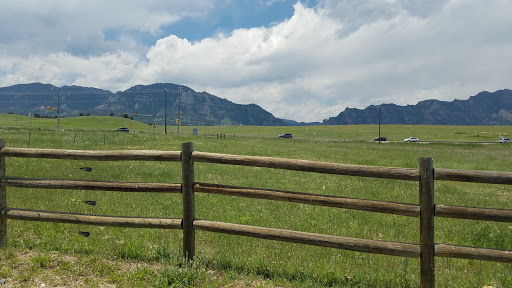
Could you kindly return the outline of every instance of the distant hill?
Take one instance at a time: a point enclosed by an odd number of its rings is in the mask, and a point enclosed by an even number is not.
[[[9,113],[22,114],[26,115],[30,112],[36,113],[44,117],[55,117],[57,112],[53,112],[53,108],[57,109],[60,105],[60,116],[77,116],[82,112],[90,112],[91,115],[103,115],[108,112],[108,109],[100,109],[101,104],[113,94],[110,91],[93,88],[74,86],[64,86],[59,88],[50,84],[32,83],[34,84],[22,84],[0,88],[0,113]],[[50,111],[46,108],[50,106]]]
[[[434,125],[484,125],[488,126],[497,125],[512,125],[512,90],[505,89],[494,92],[481,92],[467,100],[455,100],[450,102],[435,100],[428,100],[422,101],[414,105],[400,106],[393,104],[384,104],[380,105],[381,113],[381,124],[411,124]],[[377,106],[372,105],[364,109],[347,108],[337,116],[324,120],[321,124],[328,125],[374,124],[378,123],[379,112]]]
[[[286,126],[290,122],[277,118],[256,104],[241,105],[204,92],[197,92],[187,87],[169,83],[164,83],[148,85],[137,85],[125,91],[112,92],[95,88],[76,86],[68,86],[58,87],[48,84],[34,83],[32,84],[22,84],[0,88],[0,113],[27,114],[32,111],[42,117],[56,117],[57,112],[52,109],[59,107],[59,116],[64,117],[83,115],[106,115],[121,116],[121,112],[129,117],[133,117],[137,112],[137,120],[146,123],[152,123],[154,114],[157,124],[163,124],[165,117],[165,109],[167,105],[167,118],[168,124],[174,125],[178,116],[178,109],[182,112],[179,116],[182,125],[196,125],[200,126],[223,125],[250,125],[273,126]],[[168,90],[165,98],[164,89]],[[50,110],[46,109],[50,105]]]
[[[130,114],[137,112],[139,117],[142,115],[147,118],[153,114],[153,104],[154,102],[155,116],[162,124],[165,117],[165,95],[167,98],[167,119],[173,119],[167,123],[174,124],[178,116],[178,110],[182,111],[179,118],[182,125],[212,126],[215,125],[245,125],[276,126],[285,125],[282,119],[277,118],[256,104],[241,105],[218,97],[205,92],[196,92],[188,87],[167,83],[166,84],[138,85],[131,88],[125,91],[115,93],[108,99],[109,107],[114,107],[119,111],[123,111]],[[164,89],[167,91],[166,95]]]
[[[72,86],[57,87],[51,84],[31,83],[0,88],[0,113],[27,114],[32,111],[40,117],[56,117],[58,109],[61,117],[67,117],[83,115],[112,115],[120,118],[123,111],[123,117],[133,117],[137,112],[137,120],[144,123],[152,123],[154,114],[156,124],[164,124],[165,109],[167,105],[167,125],[175,125],[179,109],[181,112],[179,118],[182,125],[210,126],[223,125],[288,126],[378,124],[378,107],[373,105],[363,109],[347,108],[337,116],[326,119],[321,123],[317,122],[308,123],[276,118],[272,114],[255,104],[241,105],[205,92],[197,92],[188,87],[170,83],[161,83],[149,85],[138,85],[123,91],[114,92],[90,87]],[[381,124],[467,125],[512,125],[512,90],[505,89],[494,92],[481,92],[467,100],[456,100],[449,102],[434,100],[421,101],[415,105],[400,106],[393,104],[381,104]],[[167,89],[167,98],[163,90]]]

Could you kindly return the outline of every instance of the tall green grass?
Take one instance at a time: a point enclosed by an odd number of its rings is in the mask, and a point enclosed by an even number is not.
[[[30,147],[46,148],[107,150],[127,149],[180,150],[183,142],[194,141],[195,151],[288,158],[354,164],[416,168],[419,156],[432,156],[436,168],[447,168],[498,171],[512,171],[511,144],[402,143],[403,137],[416,136],[423,140],[467,141],[472,139],[496,141],[498,136],[512,133],[511,127],[406,126],[385,126],[383,135],[396,142],[378,144],[370,141],[375,135],[375,126],[328,126],[306,127],[198,127],[199,135],[191,135],[192,127],[180,127],[180,135],[164,135],[160,126],[154,135],[149,125],[137,122],[135,133],[112,132],[114,128],[133,122],[119,117],[69,117],[69,127],[63,120],[60,132],[51,127],[32,128],[30,132]],[[151,285],[158,286],[165,279],[181,279],[192,286],[205,286],[207,275],[201,268],[221,271],[225,275],[254,275],[272,280],[277,286],[302,287],[417,287],[419,282],[419,260],[355,252],[207,232],[197,230],[197,264],[203,268],[191,267],[186,270],[161,270]],[[291,203],[204,194],[197,193],[196,198],[196,218],[343,236],[419,243],[419,220],[415,218]],[[58,251],[84,257],[152,262],[165,262],[181,255],[181,231],[168,230],[116,228],[9,220],[8,225],[8,246],[22,251]],[[418,182],[354,177],[250,167],[195,163],[196,181],[232,185],[275,189],[418,204]],[[181,195],[173,194],[31,189],[8,187],[8,206],[18,208],[109,215],[182,218]],[[24,177],[180,183],[182,178],[180,163],[126,161],[108,162],[7,158],[7,175]],[[481,287],[487,285],[506,287],[512,285],[512,266],[508,264],[458,259],[436,258],[436,286],[441,287]],[[512,250],[512,225],[504,223],[436,218],[436,242]],[[435,181],[435,202],[441,204],[512,209],[512,186]],[[0,138],[5,138],[7,147],[27,147],[29,128],[17,125],[21,116],[1,114]],[[294,139],[278,139],[277,134],[294,133]],[[77,231],[90,231],[91,237],[83,238]],[[85,205],[83,200],[96,200],[97,206]],[[216,133],[227,133],[226,139],[217,139]],[[83,172],[79,167],[93,167],[92,172]]]

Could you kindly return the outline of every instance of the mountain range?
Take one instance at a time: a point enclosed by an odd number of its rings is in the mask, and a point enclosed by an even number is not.
[[[114,92],[90,87],[72,86],[57,87],[50,84],[34,83],[30,84],[21,84],[0,88],[0,113],[27,114],[31,111],[40,117],[57,117],[57,110],[60,117],[69,117],[83,115],[109,115],[123,117],[135,117],[140,122],[151,123],[163,124],[166,117],[169,123],[175,123],[175,119],[179,118],[182,125],[191,126],[240,125],[273,126],[378,124],[380,112],[380,124],[466,125],[512,125],[512,90],[505,89],[492,92],[481,92],[467,100],[456,100],[449,102],[437,100],[426,100],[413,105],[400,106],[393,104],[372,105],[364,109],[347,108],[337,116],[318,122],[307,123],[277,118],[256,104],[238,104],[205,92],[197,92],[186,86],[169,83],[160,83],[148,85],[137,85],[126,90]]]
[[[250,125],[273,126],[288,126],[290,121],[277,118],[256,104],[241,105],[215,96],[205,92],[197,92],[185,86],[168,83],[163,83],[148,85],[139,85],[132,87],[125,91],[112,92],[95,88],[76,86],[69,86],[57,87],[50,84],[34,83],[30,84],[22,84],[0,88],[0,113],[27,114],[31,111],[41,117],[57,117],[57,110],[60,117],[67,117],[83,115],[107,115],[129,117],[136,117],[139,122],[152,123],[153,119],[158,124],[163,124],[165,119],[170,123],[174,123],[179,118],[182,125],[210,126],[215,125]],[[300,124],[292,121],[295,126]]]
[[[380,110],[380,120],[381,124],[400,124],[443,125],[483,125],[487,126],[500,125],[512,125],[512,90],[505,89],[496,91],[492,93],[484,91],[472,96],[467,100],[456,100],[449,102],[437,100],[428,100],[422,101],[414,105],[400,106],[393,104],[384,104],[377,106],[372,105],[364,109],[359,109],[347,108],[337,116],[324,120],[321,124],[328,125],[376,124],[379,120],[379,108]]]

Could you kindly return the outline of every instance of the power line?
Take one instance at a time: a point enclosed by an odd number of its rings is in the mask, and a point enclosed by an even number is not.
[[[62,96],[66,98],[74,96],[85,95],[98,96],[102,96],[106,95],[123,97],[123,99],[98,99],[76,100],[71,100],[63,99],[63,103],[81,103],[104,102],[130,102],[135,101],[144,102],[149,101],[146,99],[142,99],[138,97],[132,98],[126,98],[122,95],[129,94],[137,94],[142,95],[139,97],[144,97],[148,94],[158,93],[161,95],[162,90],[152,89],[151,90],[133,91],[126,91],[118,93],[107,92],[67,91],[61,91]],[[219,99],[220,100],[229,101],[229,104],[217,104],[205,102],[191,101],[186,102],[196,105],[205,105],[211,107],[225,107],[230,104],[239,106],[238,108],[249,110],[261,110],[261,107],[248,107],[254,104],[238,104],[226,99],[220,98],[214,95],[208,94]],[[46,95],[50,97],[57,97],[49,92],[10,92],[0,91],[0,97],[4,95]],[[47,99],[43,99],[39,100],[0,100],[0,103],[44,103],[48,101]],[[458,112],[456,111],[450,111],[450,115],[464,115],[469,116],[488,115],[487,113],[463,111]],[[362,112],[367,116],[377,116],[379,112],[365,112],[366,109],[357,109],[357,114]],[[385,119],[402,119],[402,117],[393,113],[386,113]],[[155,97],[154,100],[162,100],[166,101],[166,98],[160,97]],[[179,90],[171,91],[179,96]],[[436,116],[436,111],[432,113]],[[331,118],[336,118],[336,116],[332,116]],[[58,98],[56,102],[60,102]],[[378,108],[381,105],[377,105]]]
[[[130,102],[135,101],[144,102],[149,101],[146,99],[130,98],[128,99],[100,99],[78,100],[63,100],[63,102],[68,103],[77,103],[106,102]],[[195,104],[203,104],[207,106],[214,106],[225,107],[228,105],[236,105],[243,109],[252,110],[259,110],[264,109],[258,106],[260,108],[254,107],[247,107],[251,105],[257,105],[255,104],[239,104],[228,100],[224,100],[231,102],[228,104],[216,104],[203,102],[193,101],[187,101],[188,103]],[[44,103],[48,100],[25,100],[27,101],[19,100],[12,100],[14,101],[6,100],[0,100],[0,103]],[[154,100],[165,100],[165,98],[154,98]]]
[[[102,92],[86,91],[74,91],[60,90],[60,92],[64,94],[83,95],[103,95],[101,94],[107,95],[132,94],[155,93],[161,93],[161,90],[152,89],[150,90],[132,91],[128,91],[118,92],[114,93],[109,91]],[[26,92],[4,91],[0,91],[0,96],[1,94],[8,95],[51,95],[52,93],[51,91],[47,92]]]

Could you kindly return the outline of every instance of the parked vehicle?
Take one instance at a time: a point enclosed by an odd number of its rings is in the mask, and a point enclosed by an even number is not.
[[[282,134],[277,137],[279,138],[292,138],[292,134],[284,133],[286,134]]]
[[[416,137],[410,137],[403,140],[405,142],[417,142],[420,140]]]
[[[112,130],[114,131],[129,132],[129,129],[125,127],[121,127],[119,128]]]
[[[501,138],[499,141],[499,143],[512,143],[512,140],[508,138]]]
[[[382,137],[378,138],[374,138],[373,141],[387,141],[387,138],[385,137]]]

